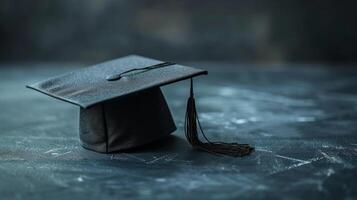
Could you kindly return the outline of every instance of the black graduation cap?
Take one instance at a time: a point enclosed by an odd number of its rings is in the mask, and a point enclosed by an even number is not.
[[[80,106],[79,133],[81,143],[83,147],[97,152],[108,153],[124,150],[140,146],[162,138],[175,131],[176,127],[168,106],[160,88],[162,86],[186,79],[191,79],[191,85],[190,96],[188,100],[185,124],[186,137],[193,147],[214,153],[236,156],[248,155],[254,149],[246,144],[211,142],[205,137],[198,120],[193,93],[192,77],[207,74],[208,71],[180,65],[170,62],[165,62],[135,55],[131,55],[99,64],[45,80],[41,82],[26,86],[33,89],[58,99]],[[207,142],[201,142],[198,137],[197,125],[198,126]]]

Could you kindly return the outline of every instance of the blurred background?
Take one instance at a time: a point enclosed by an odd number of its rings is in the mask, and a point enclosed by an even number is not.
[[[0,62],[13,62],[42,61],[69,62],[75,61],[92,62],[98,62],[130,54],[140,54],[150,57],[172,60],[194,61],[201,60],[234,61],[253,63],[274,63],[297,62],[332,63],[355,63],[356,61],[357,28],[356,24],[357,16],[355,1],[336,1],[330,0],[320,1],[276,0],[272,1],[254,0],[214,1],[210,0],[202,1],[185,0],[181,1],[137,0],[56,0],[47,1],[35,0],[1,0],[0,5]]]

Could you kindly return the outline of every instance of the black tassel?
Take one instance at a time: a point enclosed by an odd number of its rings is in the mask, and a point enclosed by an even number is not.
[[[190,91],[190,95],[187,102],[187,107],[185,119],[185,133],[186,137],[189,142],[194,148],[216,154],[220,154],[232,156],[237,157],[248,155],[255,149],[248,144],[229,143],[217,142],[212,142],[208,140],[203,131],[197,114],[194,96],[193,89],[193,80],[191,79]],[[206,142],[200,141],[198,136],[197,125],[201,132]]]

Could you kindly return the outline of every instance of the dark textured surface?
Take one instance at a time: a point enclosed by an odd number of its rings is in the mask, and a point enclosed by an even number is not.
[[[201,152],[193,151],[184,139],[183,124],[186,100],[188,93],[188,81],[164,87],[164,93],[172,110],[178,129],[173,136],[151,147],[125,153],[104,155],[88,151],[80,147],[78,137],[78,108],[27,89],[23,85],[54,75],[71,71],[76,68],[66,65],[55,65],[55,67],[43,68],[49,65],[7,65],[0,70],[0,197],[6,199],[107,199],[111,198],[170,199],[189,197],[193,199],[207,198],[212,199],[319,199],[353,199],[357,197],[357,172],[356,168],[357,160],[357,113],[357,70],[352,68],[345,69],[314,65],[294,66],[252,66],[199,63],[192,64],[209,70],[211,75],[195,80],[195,91],[200,118],[207,134],[213,140],[237,141],[254,144],[256,150],[251,156],[240,158],[220,157]]]

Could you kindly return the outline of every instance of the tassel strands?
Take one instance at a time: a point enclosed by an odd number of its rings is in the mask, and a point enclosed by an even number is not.
[[[185,120],[185,133],[186,137],[189,142],[194,148],[216,154],[220,154],[237,157],[240,157],[248,155],[255,149],[248,144],[229,143],[219,142],[212,142],[208,140],[204,133],[202,128],[197,114],[194,96],[193,89],[193,81],[191,77],[190,84],[190,95],[187,102],[187,106]],[[200,141],[198,134],[198,127],[206,142]]]

